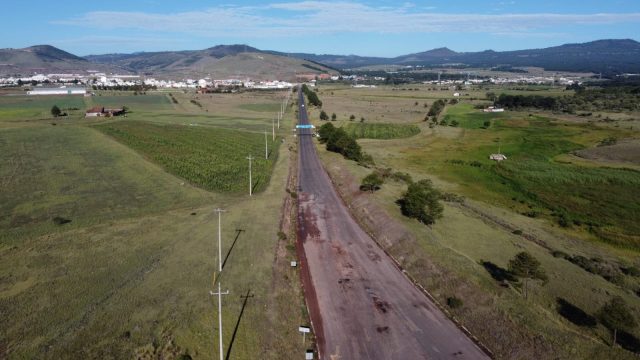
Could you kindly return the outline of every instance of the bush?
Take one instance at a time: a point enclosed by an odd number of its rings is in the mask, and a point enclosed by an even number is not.
[[[52,116],[57,117],[61,115],[61,111],[59,107],[56,105],[55,105],[51,108],[51,112]]]
[[[460,299],[454,296],[447,298],[447,306],[453,309],[459,308],[463,306],[463,301]]]
[[[431,181],[426,178],[415,183],[411,183],[401,199],[398,200],[403,215],[413,218],[427,225],[432,224],[438,219],[443,216],[443,207],[439,200],[441,196],[440,192],[434,188]]]
[[[363,178],[360,186],[360,190],[363,191],[368,191],[373,192],[379,189],[381,189],[380,188],[384,181],[382,177],[376,172],[372,172],[372,173],[368,175]]]
[[[446,202],[451,202],[462,203],[464,202],[464,198],[463,196],[452,193],[450,193],[446,192],[448,193],[444,193],[441,195],[441,199]]]
[[[395,172],[390,175],[390,178],[397,181],[402,181],[406,183],[408,185],[414,182],[410,174],[402,172]]]
[[[326,121],[329,120],[329,115],[328,117],[327,113],[323,110],[321,111],[319,116],[320,120]]]
[[[551,252],[552,256],[557,257],[555,258],[560,258],[569,259],[570,257],[568,254],[562,251],[558,250],[555,250]]]
[[[511,232],[514,234],[517,235],[522,235],[523,233],[523,231],[518,229]]]
[[[52,220],[54,224],[58,225],[62,225],[72,222],[70,221],[72,220],[57,216],[52,219]]]

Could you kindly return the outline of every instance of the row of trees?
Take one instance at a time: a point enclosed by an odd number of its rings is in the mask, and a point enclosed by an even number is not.
[[[322,109],[319,116],[320,120],[325,121],[329,120],[329,117],[327,113],[323,110]],[[336,121],[337,119],[337,115],[334,113],[332,113],[331,117],[331,121]]]
[[[556,97],[533,95],[513,95],[501,94],[496,101],[496,105],[510,109],[525,108],[534,108],[548,110],[560,110],[560,104]]]
[[[535,95],[512,95],[502,94],[496,98],[495,93],[487,93],[487,98],[499,106],[512,109],[525,108],[534,108],[555,111],[561,111],[573,113],[579,110],[584,111],[600,111],[604,110],[615,111],[635,111],[640,110],[640,85],[623,83],[615,83],[599,87],[587,87],[576,85],[567,88],[570,90],[576,90],[574,95],[556,97]]]
[[[322,101],[318,98],[317,93],[308,88],[309,87],[306,84],[302,85],[302,90],[303,92],[306,96],[309,104],[313,106],[320,107],[322,107]]]
[[[320,142],[326,144],[326,149],[329,151],[340,153],[346,158],[352,160],[360,162],[365,159],[360,146],[357,142],[355,138],[346,133],[343,128],[337,128],[331,123],[326,123],[319,128],[318,133],[320,137]]]

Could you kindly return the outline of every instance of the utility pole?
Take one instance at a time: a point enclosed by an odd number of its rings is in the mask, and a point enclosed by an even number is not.
[[[252,162],[253,158],[250,154],[246,159],[250,160],[249,161],[249,195],[252,196]]]
[[[264,132],[265,138],[265,159],[268,159],[268,148],[267,133],[266,128]]]
[[[213,295],[218,295],[218,309],[219,343],[219,350],[220,360],[224,360],[224,354],[222,338],[222,295],[228,295],[229,291],[222,292],[220,282],[218,282],[218,291],[216,292],[210,291],[210,295],[215,296]]]
[[[227,290],[224,294],[221,290],[221,285],[219,280],[218,283],[218,291],[216,292],[210,291],[210,295],[215,296],[213,295],[218,295],[218,316],[219,348],[219,352],[220,360],[224,360],[224,354],[222,336],[222,295],[226,295],[230,292]],[[218,271],[220,274],[222,270],[221,247],[221,213],[227,211],[222,209],[218,208],[213,211],[218,212],[218,261],[219,265],[218,267]],[[214,285],[216,281],[214,272]]]
[[[272,119],[272,141],[275,141],[275,119]]]
[[[218,271],[221,272],[222,270],[221,248],[221,214],[222,212],[226,212],[226,210],[218,208],[213,211],[218,213],[218,259],[219,264]]]

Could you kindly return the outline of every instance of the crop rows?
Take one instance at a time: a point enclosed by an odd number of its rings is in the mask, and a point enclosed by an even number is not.
[[[142,154],[150,160],[159,164],[169,172],[205,189],[218,192],[239,192],[248,191],[248,161],[246,157],[250,154],[254,156],[253,166],[253,175],[254,191],[260,191],[268,184],[276,152],[272,148],[269,160],[264,160],[264,137],[260,134],[228,129],[196,127],[174,125],[162,126],[138,121],[128,122],[123,121],[95,126],[101,131]]]
[[[397,124],[366,123],[365,123],[350,123],[344,126],[345,131],[350,135],[356,138],[383,139],[406,138],[418,134],[420,131],[419,127],[415,125]]]

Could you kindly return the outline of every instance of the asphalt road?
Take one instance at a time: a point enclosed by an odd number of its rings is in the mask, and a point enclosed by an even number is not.
[[[302,264],[302,277],[321,358],[334,360],[377,359],[488,359],[486,355],[419,290],[406,278],[393,262],[357,224],[337,194],[317,155],[310,130],[299,129],[298,218],[298,234],[302,245],[298,251]],[[299,90],[299,124],[309,124],[302,94]]]

